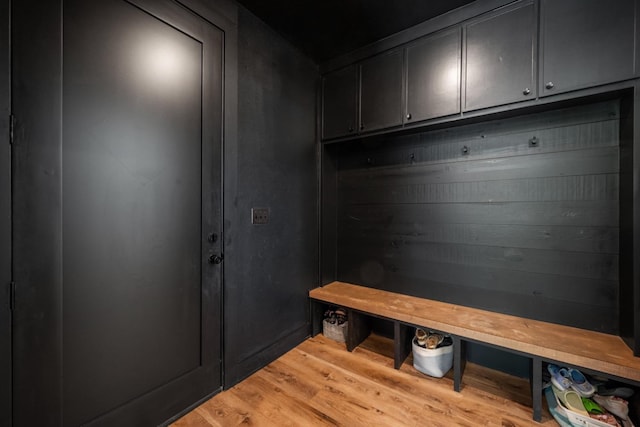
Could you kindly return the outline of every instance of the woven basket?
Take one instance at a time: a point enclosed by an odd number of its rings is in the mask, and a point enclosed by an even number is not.
[[[323,320],[323,335],[335,341],[343,343],[346,342],[346,339],[348,327],[348,321],[340,325],[336,323],[334,324],[329,323],[327,320]]]

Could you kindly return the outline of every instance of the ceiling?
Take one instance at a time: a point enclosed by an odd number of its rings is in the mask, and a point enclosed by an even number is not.
[[[325,61],[376,41],[424,21],[474,1],[472,0],[254,0],[237,0],[244,6],[319,64]]]

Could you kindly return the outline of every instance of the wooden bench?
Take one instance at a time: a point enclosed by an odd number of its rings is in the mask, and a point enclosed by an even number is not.
[[[530,361],[533,419],[540,422],[542,413],[542,370],[543,362],[575,367],[589,373],[597,373],[628,384],[640,386],[640,357],[636,357],[620,337],[602,333],[482,310],[340,282],[335,282],[312,290],[309,294],[312,305],[313,336],[321,332],[323,311],[326,305],[342,306],[348,310],[349,325],[346,346],[351,352],[371,333],[370,320],[372,316],[394,322],[394,366],[398,369],[411,351],[411,342],[415,326],[436,330],[452,335],[454,344],[454,389],[460,392],[465,364],[465,342],[476,342],[528,357]]]

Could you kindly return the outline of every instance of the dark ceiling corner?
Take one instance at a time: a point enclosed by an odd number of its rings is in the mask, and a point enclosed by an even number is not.
[[[473,0],[319,0],[310,1],[289,0],[237,0],[244,6],[318,63],[323,62],[362,47],[437,16],[472,2]]]

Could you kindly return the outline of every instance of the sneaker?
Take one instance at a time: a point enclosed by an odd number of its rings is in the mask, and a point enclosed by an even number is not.
[[[618,386],[613,386],[609,387],[605,384],[597,386],[597,394],[604,396],[616,396],[624,399],[628,399],[632,397],[634,393],[634,390],[628,387]]]
[[[594,386],[590,383],[588,381],[584,375],[580,371],[576,369],[568,369],[568,377],[571,383],[570,387],[578,393],[583,397],[589,397],[593,396],[596,390]]]
[[[547,368],[551,376],[551,382],[558,390],[563,391],[568,390],[571,386],[571,382],[568,377],[568,372],[565,368],[560,368],[554,364],[548,364]]]

